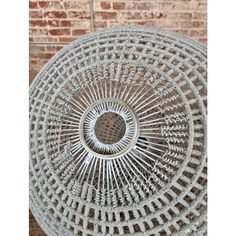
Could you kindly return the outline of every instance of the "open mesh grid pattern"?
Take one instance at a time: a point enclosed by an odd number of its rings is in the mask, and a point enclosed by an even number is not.
[[[47,235],[91,235],[164,235],[207,235],[206,211],[207,201],[206,126],[207,84],[206,47],[175,33],[159,30],[131,27],[106,30],[90,34],[67,46],[55,55],[44,67],[37,76],[30,88],[30,208],[36,219]]]

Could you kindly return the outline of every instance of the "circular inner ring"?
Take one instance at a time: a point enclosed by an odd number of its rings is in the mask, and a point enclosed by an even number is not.
[[[92,155],[103,158],[115,158],[120,156],[129,151],[136,143],[138,135],[138,129],[137,120],[135,115],[131,108],[121,101],[115,100],[105,99],[107,100],[101,100],[97,102],[88,108],[83,115],[80,123],[81,141],[84,146]]]

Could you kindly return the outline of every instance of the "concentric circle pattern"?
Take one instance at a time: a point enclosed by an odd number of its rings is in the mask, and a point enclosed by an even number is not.
[[[207,75],[206,56],[206,47],[174,33],[164,31],[131,27],[131,28],[112,29],[91,34],[65,47],[52,58],[36,77],[30,89],[30,208],[38,222],[47,235],[53,236],[59,235],[64,236],[81,235],[86,236],[117,235],[206,235],[207,174],[206,169],[206,112],[207,96],[206,79]]]

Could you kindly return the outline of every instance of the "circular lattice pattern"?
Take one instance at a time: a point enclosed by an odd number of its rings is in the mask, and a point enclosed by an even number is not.
[[[95,235],[206,235],[206,183],[207,179],[206,166],[206,111],[207,95],[206,80],[207,75],[206,56],[206,47],[174,33],[157,30],[137,28],[122,28],[93,33],[65,47],[52,58],[36,77],[30,89],[30,208],[41,227],[49,235]]]
[[[88,148],[88,152],[94,156],[104,158],[112,158],[119,157],[129,150],[132,146],[133,147],[137,139],[137,135],[138,129],[137,120],[133,112],[126,104],[116,100],[112,99],[102,99],[102,100],[87,108],[87,112],[85,111],[80,121],[80,128],[81,132],[80,137],[83,145]]]

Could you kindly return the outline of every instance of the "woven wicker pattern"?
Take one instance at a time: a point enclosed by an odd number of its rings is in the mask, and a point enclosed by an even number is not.
[[[114,112],[107,112],[103,114],[97,119],[94,129],[95,133],[95,134],[98,140],[103,143],[106,144],[112,144],[118,142],[125,134],[126,129],[126,125],[124,119],[116,113]]]
[[[206,154],[206,110],[207,94],[206,79],[207,75],[206,56],[206,47],[174,33],[159,30],[132,28],[112,29],[91,34],[67,46],[48,62],[36,77],[30,89],[30,208],[36,219],[47,235],[97,235],[207,235],[206,212],[207,191]]]

